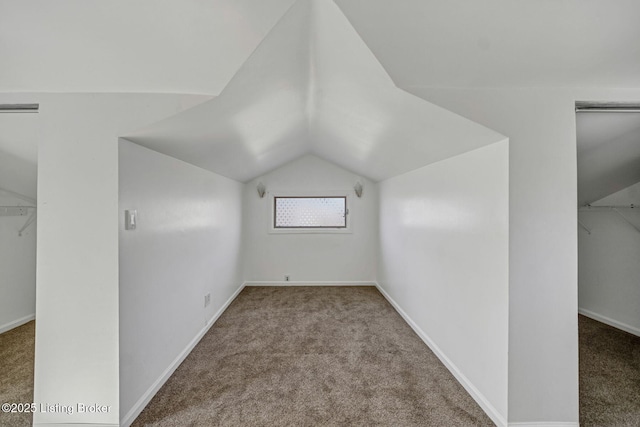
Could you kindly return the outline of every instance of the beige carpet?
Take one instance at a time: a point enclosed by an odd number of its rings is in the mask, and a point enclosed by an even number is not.
[[[586,317],[579,315],[580,397],[580,426],[585,427],[593,426],[602,427],[635,427],[640,426],[640,338]]]
[[[489,426],[494,424],[436,357],[374,287],[253,287],[244,289],[136,420],[133,426]]]
[[[33,401],[33,387],[35,340],[35,320],[0,335],[0,358],[2,370],[0,374],[0,403],[24,403]],[[21,426],[32,426],[32,413],[8,413],[0,412],[0,426],[22,427]]]

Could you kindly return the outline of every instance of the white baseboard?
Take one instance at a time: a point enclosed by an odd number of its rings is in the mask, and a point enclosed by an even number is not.
[[[376,282],[372,281],[249,281],[245,282],[245,286],[251,287],[258,286],[377,286]]]
[[[29,315],[21,318],[10,322],[0,326],[0,334],[6,332],[23,325],[35,319],[35,314],[31,314]]]
[[[579,427],[579,422],[515,422],[510,424],[509,422],[508,427]]]
[[[75,424],[71,424],[71,426],[76,427],[119,427],[119,425],[117,424],[104,424],[102,423],[98,424],[90,423],[92,424],[80,423],[73,423]],[[45,423],[33,423],[33,427],[60,427],[64,424],[56,423],[51,423],[47,422]]]
[[[483,395],[466,377],[453,363],[431,339],[407,314],[380,285],[376,283],[376,287],[387,300],[423,341],[433,352],[454,376],[457,380],[498,427],[507,427],[507,422],[491,403]]]
[[[578,313],[597,321],[640,337],[640,328],[635,327],[618,321],[583,308],[579,308]]]
[[[180,353],[163,373],[140,398],[136,403],[122,419],[120,425],[123,427],[129,427],[135,420],[159,390],[166,382],[207,332],[244,288],[245,284],[243,283],[206,324],[204,328],[196,335],[181,353]]]

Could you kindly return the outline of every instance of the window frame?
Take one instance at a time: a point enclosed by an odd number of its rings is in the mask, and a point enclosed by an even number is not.
[[[287,229],[306,229],[310,230],[323,229],[343,229],[347,228],[348,218],[349,208],[348,210],[347,200],[346,196],[274,196],[273,209],[273,228],[278,230]],[[276,225],[277,215],[277,199],[344,199],[344,208],[345,212],[343,216],[344,220],[344,225],[338,226],[291,226],[285,227]]]
[[[269,211],[266,216],[268,220],[268,234],[349,234],[353,232],[351,228],[352,222],[351,196],[348,191],[341,190],[313,191],[302,190],[298,191],[283,191],[273,190],[268,193],[269,201]],[[347,212],[345,219],[346,227],[329,227],[325,226],[321,227],[275,227],[276,213],[276,198],[344,198],[345,202],[345,208]]]

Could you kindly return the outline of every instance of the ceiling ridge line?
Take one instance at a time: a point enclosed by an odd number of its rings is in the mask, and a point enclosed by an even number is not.
[[[308,18],[309,22],[307,34],[308,39],[307,86],[305,105],[305,111],[308,139],[312,134],[312,129],[317,108],[316,104],[317,100],[317,50],[315,34],[317,22],[316,17],[316,8],[313,0],[307,0],[309,4],[309,14]],[[308,140],[308,145],[307,149],[310,149],[312,144]]]
[[[219,97],[202,104],[198,108],[124,136],[136,143],[242,182],[261,175],[300,155],[310,153],[374,181],[380,181],[504,139],[503,135],[400,89],[334,0],[298,0],[278,22],[239,69]]]

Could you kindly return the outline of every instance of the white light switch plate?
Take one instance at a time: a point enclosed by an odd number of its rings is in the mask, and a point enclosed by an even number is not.
[[[125,210],[125,230],[134,230],[136,229],[137,221],[137,211],[135,210]]]

